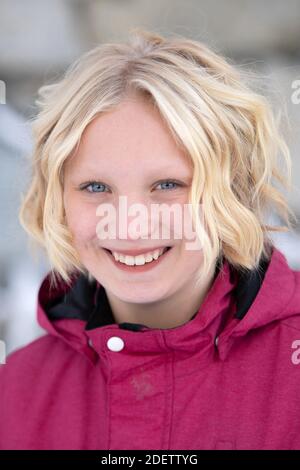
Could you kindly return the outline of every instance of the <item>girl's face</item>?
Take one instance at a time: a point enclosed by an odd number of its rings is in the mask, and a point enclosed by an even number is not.
[[[121,301],[137,303],[155,302],[166,299],[187,285],[192,286],[202,262],[202,250],[191,250],[186,248],[184,228],[181,239],[175,236],[172,212],[169,220],[170,238],[162,238],[162,223],[166,228],[166,220],[162,221],[161,215],[157,220],[160,228],[156,238],[150,237],[157,225],[152,222],[151,211],[152,204],[168,207],[175,204],[182,206],[188,203],[188,192],[191,186],[193,171],[191,161],[176,145],[170,132],[153,106],[143,100],[134,98],[125,100],[116,110],[98,116],[86,127],[77,151],[66,161],[64,171],[64,201],[67,223],[74,240],[74,245],[85,268],[107,289]],[[125,265],[115,261],[105,248],[121,253],[127,250],[148,252],[157,247],[172,247],[163,257],[146,265],[147,269],[131,267],[123,269]],[[103,216],[107,217],[107,212],[97,216],[96,209],[104,205],[115,209],[117,226],[115,235],[109,227],[110,239],[105,239],[103,235],[108,227],[96,228]],[[147,223],[137,228],[139,236],[132,235],[132,223],[141,215],[140,207],[144,207],[148,214],[142,220]],[[123,239],[118,232],[119,216],[127,225]],[[126,196],[126,213],[121,215],[119,196]],[[139,203],[139,212],[129,214],[130,205]]]

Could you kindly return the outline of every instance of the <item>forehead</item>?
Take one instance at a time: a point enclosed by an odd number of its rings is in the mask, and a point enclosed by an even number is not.
[[[191,168],[192,162],[183,149],[178,146],[167,125],[154,105],[144,100],[133,98],[128,98],[115,109],[96,116],[88,125],[82,134],[77,151],[71,156],[72,166],[92,166],[100,164],[102,168],[113,166],[117,169],[121,164],[146,168],[155,166],[160,167],[176,166],[183,169]]]

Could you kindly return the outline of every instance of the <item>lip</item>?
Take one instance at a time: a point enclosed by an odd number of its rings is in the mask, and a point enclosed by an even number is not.
[[[172,248],[173,247],[168,247],[168,251],[167,249],[157,260],[153,260],[152,262],[137,266],[138,265],[129,266],[125,264],[115,260],[114,256],[112,254],[109,250],[104,248],[104,250],[107,254],[110,259],[117,268],[123,271],[131,273],[136,273],[136,274],[148,271],[155,268],[156,267],[161,264],[168,255]]]
[[[166,248],[166,246],[162,246],[158,247],[155,247],[146,249],[134,250],[114,250],[106,248],[103,249],[107,250],[111,252],[114,251],[118,253],[118,254],[122,254],[130,256],[137,256],[141,254],[145,254],[150,252],[157,251],[155,250]]]

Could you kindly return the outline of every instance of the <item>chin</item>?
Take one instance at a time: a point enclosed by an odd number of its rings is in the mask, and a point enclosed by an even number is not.
[[[114,295],[124,302],[140,304],[146,304],[161,301],[163,297],[163,293],[159,292],[155,293],[151,287],[149,293],[149,286],[145,286],[145,289],[137,287],[133,293],[132,292],[120,289],[119,293],[114,293]]]

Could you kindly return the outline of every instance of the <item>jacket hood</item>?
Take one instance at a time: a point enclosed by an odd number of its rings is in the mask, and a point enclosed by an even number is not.
[[[285,257],[281,251],[274,246],[269,260],[261,259],[259,269],[246,273],[238,273],[224,258],[222,270],[217,262],[213,283],[202,304],[191,320],[175,328],[164,329],[150,328],[143,324],[129,323],[116,323],[114,319],[104,287],[97,280],[89,281],[85,274],[74,275],[70,286],[62,282],[57,287],[50,290],[50,272],[48,272],[42,281],[38,291],[37,306],[37,317],[39,325],[50,334],[59,337],[74,349],[95,362],[108,335],[120,333],[129,340],[127,344],[136,352],[162,351],[170,349],[188,351],[196,347],[201,338],[207,345],[216,347],[222,360],[226,358],[236,338],[246,335],[249,331],[261,328],[273,322],[295,315],[299,315],[299,289],[295,289],[299,282],[299,273],[290,268]],[[95,348],[91,347],[92,342],[100,346]],[[143,340],[139,337],[143,333]]]

